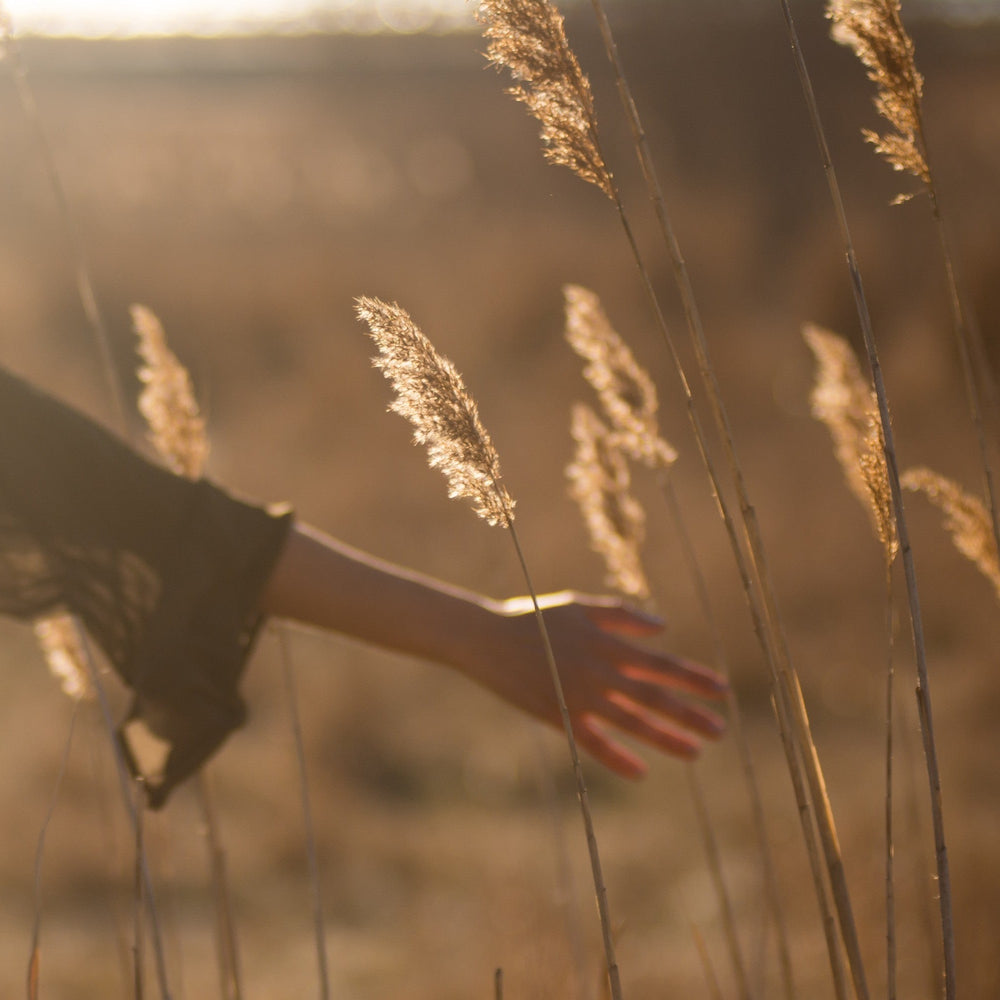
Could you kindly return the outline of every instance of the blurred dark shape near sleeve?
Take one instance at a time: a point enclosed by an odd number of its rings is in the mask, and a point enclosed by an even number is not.
[[[133,694],[131,709],[118,734],[134,773],[140,769],[128,734],[136,721],[169,746],[161,774],[144,774],[149,804],[158,808],[177,784],[195,772],[247,715],[237,687],[261,619],[257,603],[286,537],[292,518],[288,509],[259,507],[237,500],[210,482],[185,480],[149,462],[99,426],[0,367],[0,613],[27,620],[61,609],[76,614]]]

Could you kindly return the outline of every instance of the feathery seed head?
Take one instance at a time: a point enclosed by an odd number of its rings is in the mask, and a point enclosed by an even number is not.
[[[34,621],[34,631],[52,674],[60,680],[63,692],[75,700],[92,697],[93,692],[86,664],[86,654],[78,625],[72,616],[66,613],[56,613]]]
[[[597,393],[606,417],[614,427],[616,444],[630,457],[652,468],[668,469],[678,457],[675,449],[660,436],[657,421],[658,402],[654,383],[610,323],[596,294],[580,286],[568,285],[564,288],[566,307],[566,338],[570,345],[586,362],[584,376]]]
[[[372,362],[391,383],[397,396],[389,408],[405,418],[414,426],[414,440],[426,447],[430,465],[441,470],[448,482],[448,497],[471,499],[476,513],[492,525],[501,524],[506,527],[513,519],[514,502],[502,484],[498,455],[480,419],[475,402],[466,389],[461,377],[449,360],[441,356],[404,310],[374,298],[359,298],[356,303],[357,316],[366,324],[380,354]]]
[[[476,17],[484,26],[484,35],[489,41],[487,57],[494,66],[507,68],[519,85],[507,91],[525,105],[540,124],[544,155],[550,162],[568,167],[582,179],[597,186],[610,198],[614,198],[612,178],[598,147],[595,109],[590,85],[568,43],[561,14],[550,0],[480,0]]]
[[[138,376],[143,385],[138,401],[138,408],[148,424],[150,439],[161,458],[175,472],[189,478],[198,478],[203,472],[209,450],[204,420],[201,416],[188,372],[168,347],[162,326],[156,316],[148,309],[140,305],[132,305],[131,310],[133,325],[139,341],[137,350],[143,362],[138,371]]]
[[[913,42],[901,22],[899,0],[828,0],[827,16],[833,23],[832,35],[835,40],[850,47],[866,68],[869,79],[876,84],[875,108],[891,127],[883,135],[865,128],[863,135],[894,169],[911,174],[927,186],[932,179],[922,149],[920,101],[922,97],[923,79],[915,66]],[[894,202],[906,201],[912,195],[899,195]]]
[[[1000,599],[1000,563],[990,514],[981,500],[965,491],[955,482],[926,468],[909,469],[900,479],[906,489],[923,492],[945,515],[945,527],[959,552],[976,565],[980,571],[991,583]]]
[[[829,331],[810,325],[803,328],[803,335],[817,361],[816,381],[811,396],[812,414],[826,425],[833,439],[835,454],[852,491],[870,512],[877,536],[882,543],[888,560],[892,562],[898,549],[888,474],[884,452],[884,438],[874,391],[862,374],[855,354],[845,339]]]
[[[607,582],[625,594],[641,600],[649,598],[650,590],[642,565],[640,550],[645,534],[645,515],[641,506],[630,493],[630,479],[627,464],[617,445],[617,439],[589,406],[578,404],[572,408],[572,435],[576,444],[575,456],[567,469],[570,495],[579,505],[593,549],[604,559],[608,573]]]

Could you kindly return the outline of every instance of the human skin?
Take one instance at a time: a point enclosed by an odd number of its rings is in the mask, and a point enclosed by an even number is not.
[[[527,714],[560,728],[562,722],[532,602],[524,596],[498,601],[372,556],[299,522],[293,526],[264,593],[261,608],[267,614],[338,633],[394,651],[449,666]],[[634,640],[657,635],[663,628],[661,621],[616,599],[564,591],[539,597],[577,743],[595,758],[623,778],[641,777],[647,764],[612,735],[614,729],[666,753],[686,759],[696,756],[702,739],[718,737],[724,730],[723,718],[694,699],[720,699],[727,693],[726,680],[708,668],[647,647]]]

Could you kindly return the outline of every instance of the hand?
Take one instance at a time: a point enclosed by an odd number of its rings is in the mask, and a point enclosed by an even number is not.
[[[662,622],[613,598],[600,598],[562,592],[539,597],[577,744],[617,774],[630,778],[640,778],[648,768],[643,760],[609,735],[610,726],[672,755],[687,759],[697,756],[701,737],[716,738],[725,730],[721,716],[685,698],[681,694],[717,699],[725,696],[729,685],[720,675],[700,665],[648,649],[629,640],[662,632]],[[466,673],[518,708],[561,729],[562,721],[534,610],[529,598],[517,598],[497,604],[490,639],[467,664]]]

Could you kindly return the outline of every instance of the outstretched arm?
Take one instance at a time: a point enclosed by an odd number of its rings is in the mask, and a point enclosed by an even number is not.
[[[531,602],[524,597],[500,602],[381,560],[301,524],[294,526],[262,598],[263,611],[453,667],[518,708],[559,728],[561,722]],[[698,753],[699,737],[716,737],[724,730],[721,717],[682,695],[719,699],[726,691],[725,680],[702,666],[644,648],[631,640],[660,632],[660,622],[612,598],[598,598],[563,592],[540,598],[578,743],[612,770],[625,777],[640,777],[646,770],[642,760],[609,735],[608,725],[666,752],[688,759]]]

